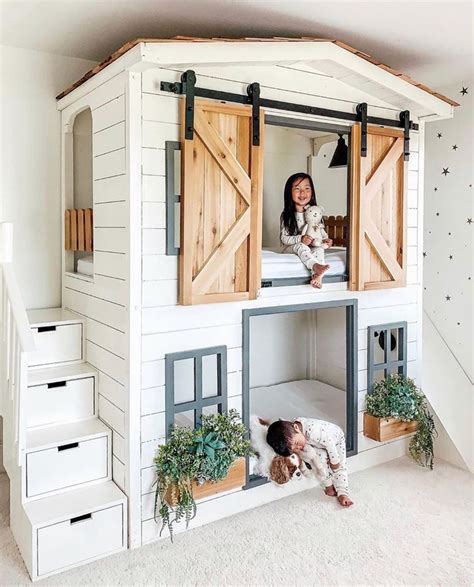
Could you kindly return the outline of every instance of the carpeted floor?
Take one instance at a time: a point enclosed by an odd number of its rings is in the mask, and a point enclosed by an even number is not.
[[[311,490],[177,536],[174,544],[164,541],[126,552],[42,581],[40,585],[237,585],[472,585],[474,578],[472,567],[472,476],[441,461],[432,472],[421,469],[406,457],[353,475],[351,479],[352,493],[355,504],[349,511],[339,508],[334,499],[323,496],[319,490]],[[0,474],[0,585],[23,585],[28,583],[27,574],[7,524],[8,488],[6,476]]]

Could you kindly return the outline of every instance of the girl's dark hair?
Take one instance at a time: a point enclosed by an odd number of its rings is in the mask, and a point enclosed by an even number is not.
[[[290,444],[293,437],[296,433],[293,425],[290,421],[278,420],[271,424],[268,429],[266,438],[267,442],[273,449],[276,453],[282,456],[290,456],[289,444]]]
[[[284,190],[284,208],[280,218],[281,225],[286,228],[288,234],[292,236],[298,234],[298,230],[295,215],[296,208],[292,198],[292,188],[295,181],[299,180],[298,184],[305,179],[308,179],[311,187],[312,195],[309,205],[317,205],[314,186],[312,178],[308,173],[300,172],[292,175],[287,179]]]

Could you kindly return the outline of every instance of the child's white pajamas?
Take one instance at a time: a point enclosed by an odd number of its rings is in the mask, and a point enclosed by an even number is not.
[[[323,247],[311,247],[301,242],[303,234],[289,235],[287,229],[282,225],[280,238],[281,242],[285,247],[284,252],[290,250],[298,256],[307,269],[311,271],[315,263],[321,264],[325,264],[324,251]],[[306,224],[303,212],[295,212],[295,216],[297,224],[298,230],[300,234]]]
[[[329,467],[323,467],[323,482],[326,487],[334,485],[338,496],[343,495],[348,496],[348,477],[346,463],[346,446],[344,433],[340,427],[332,423],[323,420],[304,418],[299,418],[294,421],[301,423],[304,435],[308,444],[316,448],[321,448],[326,451],[331,464],[339,464],[338,470],[333,470]]]

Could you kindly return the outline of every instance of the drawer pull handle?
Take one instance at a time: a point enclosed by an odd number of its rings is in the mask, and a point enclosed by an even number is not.
[[[76,443],[72,443],[60,446],[57,447],[58,452],[61,451],[67,450],[80,447],[78,442],[74,442]]]
[[[38,333],[49,332],[50,332],[56,331],[56,326],[52,325],[54,326],[46,326],[38,327]]]
[[[61,387],[66,387],[67,383],[67,381],[59,381],[57,382],[52,382],[47,384],[47,388],[49,389]]]
[[[90,514],[86,514],[70,519],[70,523],[71,525],[79,522],[84,521],[91,519],[92,519],[92,513],[88,513]]]

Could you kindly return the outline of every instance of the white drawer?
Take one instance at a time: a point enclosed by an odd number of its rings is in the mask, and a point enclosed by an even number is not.
[[[29,358],[29,362],[30,366],[45,365],[49,364],[81,360],[82,358],[82,324],[65,324],[65,325],[33,327],[32,330],[36,350],[30,353]]]
[[[90,560],[97,558],[121,549],[124,545],[123,528],[123,506],[121,504],[105,509],[96,511],[45,527],[38,529],[37,533],[38,549],[38,576],[40,576]]]
[[[101,437],[67,444],[60,446],[28,453],[26,457],[26,497],[38,496],[47,493],[76,486],[91,481],[107,478],[109,473],[109,455],[108,436]]]
[[[75,379],[54,382],[47,384],[28,387],[27,412],[27,424],[28,428],[82,419],[93,418],[95,411],[94,377]]]

